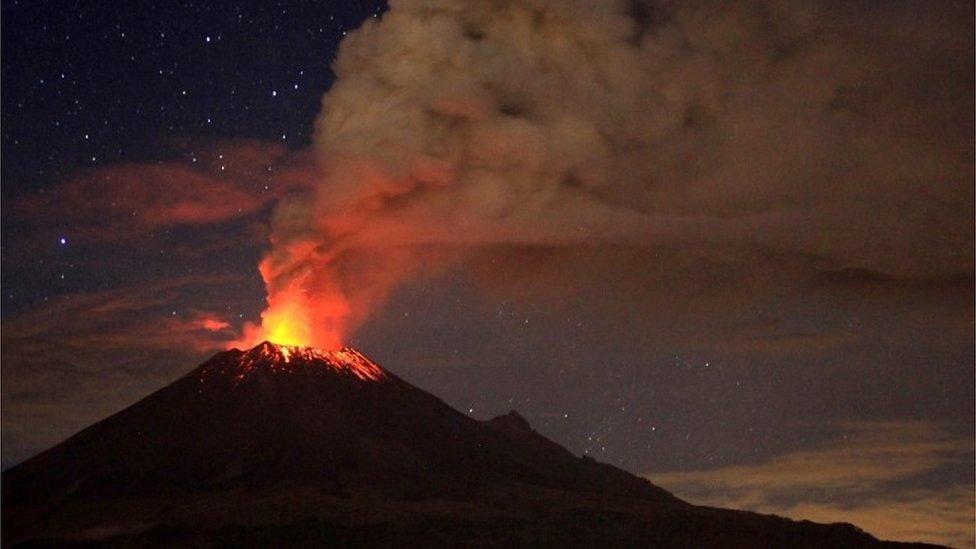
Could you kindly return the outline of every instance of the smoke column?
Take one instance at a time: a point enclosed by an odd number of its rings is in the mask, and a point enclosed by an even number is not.
[[[924,270],[952,270],[969,258],[958,258],[958,219],[924,220],[903,208],[932,177],[952,182],[929,197],[939,201],[973,200],[965,178],[966,139],[960,136],[960,157],[942,165],[926,162],[900,137],[905,126],[920,127],[915,114],[869,103],[872,92],[886,85],[895,101],[903,90],[889,76],[909,69],[881,61],[887,35],[880,20],[877,35],[861,36],[812,4],[769,2],[691,2],[652,4],[598,0],[391,0],[389,12],[346,37],[334,66],[337,78],[316,121],[314,145],[324,173],[312,192],[281,202],[272,220],[272,248],[260,266],[269,296],[262,328],[251,327],[254,337],[333,348],[367,319],[399,283],[489,245],[529,245],[563,247],[606,244],[649,248],[662,243],[691,243],[821,255],[830,263],[911,275]],[[900,247],[924,241],[935,230],[950,236],[927,254],[923,267]],[[886,170],[912,174],[896,180],[874,169],[878,155],[891,155]],[[956,105],[933,104],[930,124],[951,114]]]

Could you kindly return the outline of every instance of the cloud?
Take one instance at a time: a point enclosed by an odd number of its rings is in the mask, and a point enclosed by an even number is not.
[[[4,202],[4,279],[7,302],[2,320],[3,394],[3,465],[9,465],[40,450],[173,380],[211,353],[226,348],[237,336],[243,317],[256,315],[261,305],[255,267],[261,246],[267,244],[267,219],[272,202],[312,182],[319,167],[309,153],[288,151],[279,145],[253,141],[177,143],[168,159],[150,164],[125,164],[88,169],[48,188]],[[65,245],[54,244],[66,236]]]
[[[574,249],[607,244],[645,250],[681,246],[776,256],[814,256],[829,269],[859,268],[909,278],[973,272],[972,103],[970,8],[948,6],[913,23],[909,39],[902,34],[911,10],[890,6],[895,15],[809,3],[746,2],[729,5],[705,2],[661,3],[516,1],[462,3],[446,0],[395,1],[380,21],[370,21],[345,39],[334,68],[338,78],[316,123],[315,147],[325,168],[311,195],[280,204],[271,227],[274,247],[262,268],[274,318],[301,288],[310,295],[297,300],[315,328],[328,333],[353,331],[401,283],[447,258],[464,261],[500,246]],[[337,308],[316,307],[317,294]]]
[[[130,163],[94,168],[77,173],[59,184],[13,201],[4,208],[23,227],[33,227],[37,231],[56,231],[69,226],[74,240],[103,244],[126,243],[165,231],[219,226],[231,223],[266,223],[268,210],[274,201],[314,181],[316,166],[308,160],[307,153],[289,152],[278,144],[251,141],[186,144],[180,158],[149,164]],[[263,243],[266,239],[266,231],[245,230],[237,233],[235,240],[248,239]],[[41,220],[58,219],[58,224],[48,223],[34,227]],[[215,243],[197,242],[203,248]]]
[[[773,512],[820,522],[854,522],[858,526],[885,539],[898,540],[922,540],[958,548],[974,547],[975,542],[972,530],[973,518],[976,513],[973,503],[973,487],[955,485],[943,490],[929,490],[907,491],[895,497],[866,500],[853,505],[844,503],[799,503]]]
[[[187,311],[185,303],[193,303],[194,307],[207,306],[224,308],[240,299],[234,296],[219,302],[228,295],[218,289],[243,281],[243,275],[206,275],[157,280],[101,292],[79,292],[58,296],[28,310],[3,318],[3,336],[4,344],[13,347],[27,346],[33,349],[61,350],[69,354],[74,350],[121,352],[134,349],[142,350],[154,346],[164,349],[176,346],[201,351],[215,350],[224,347],[232,337],[231,326],[226,317],[212,311],[192,308]],[[202,301],[200,295],[212,295]]]
[[[840,424],[839,431],[843,433],[832,445],[783,455],[763,463],[727,467],[711,470],[669,472],[651,475],[652,481],[695,504],[737,508],[823,522],[850,522],[883,539],[940,543],[958,547],[971,547],[974,543],[972,519],[975,512],[973,484],[946,483],[939,477],[948,469],[972,465],[974,444],[971,438],[952,429],[949,425],[924,422],[878,423],[860,422]]]
[[[146,280],[179,279],[196,274],[252,273],[257,279],[257,264],[268,241],[268,220],[274,202],[312,184],[319,175],[319,164],[308,151],[289,151],[277,144],[254,141],[185,142],[156,163],[110,165],[81,171],[53,185],[3,201],[4,246],[2,250],[7,314],[31,306],[47,305],[49,298],[130,287],[132,278]],[[97,306],[111,306],[108,301]]]
[[[3,466],[10,465],[37,452],[167,384],[212,353],[224,349],[235,338],[238,327],[229,311],[243,309],[253,296],[236,294],[244,276],[188,276],[151,281],[100,292],[78,292],[56,296],[25,310],[5,315],[0,329],[3,391],[2,406]]]
[[[196,329],[201,329],[212,332],[218,332],[230,329],[231,325],[227,321],[214,317],[207,313],[196,313],[197,318],[190,322],[190,326]]]

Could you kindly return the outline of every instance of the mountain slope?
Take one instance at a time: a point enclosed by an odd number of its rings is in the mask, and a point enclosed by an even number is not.
[[[822,526],[751,514],[693,507],[644,480],[611,466],[575,456],[537,433],[516,413],[478,423],[385,370],[351,348],[332,352],[264,343],[246,352],[235,350],[220,353],[174,383],[3,474],[3,530],[5,543],[92,543],[114,546],[177,545],[201,546],[337,544],[355,546],[421,546],[434,540],[444,545],[464,540],[468,546],[583,545],[599,540],[606,546],[631,546],[639,540],[654,540],[661,547],[743,546],[763,540],[764,546],[823,546],[876,547],[877,541],[850,526]]]

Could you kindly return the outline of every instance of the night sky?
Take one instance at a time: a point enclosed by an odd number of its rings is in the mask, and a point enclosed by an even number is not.
[[[974,546],[974,133],[973,6],[967,2],[656,3],[564,2],[370,2],[6,2],[2,4],[2,464],[7,468],[162,387],[234,341],[261,318],[268,294],[293,286],[294,272],[311,272],[307,293],[347,295],[352,311],[342,322],[343,339],[386,368],[480,420],[517,409],[539,432],[572,450],[641,474],[690,502],[755,510],[824,522],[849,521],[880,537]],[[257,267],[266,256],[274,273],[267,285]]]

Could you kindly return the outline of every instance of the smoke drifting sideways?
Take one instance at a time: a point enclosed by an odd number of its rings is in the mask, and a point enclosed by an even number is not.
[[[972,271],[972,78],[966,78],[973,52],[963,17],[947,12],[930,16],[797,2],[694,2],[656,3],[542,0],[391,0],[389,12],[348,35],[333,66],[338,80],[323,100],[314,142],[323,173],[311,192],[281,201],[272,219],[272,248],[260,266],[269,296],[261,327],[249,326],[247,339],[336,348],[382,304],[398,284],[496,246],[538,246],[556,249],[611,245],[637,249],[689,245],[811,256],[831,268],[863,268],[905,278]],[[938,80],[938,94],[926,86]]]

